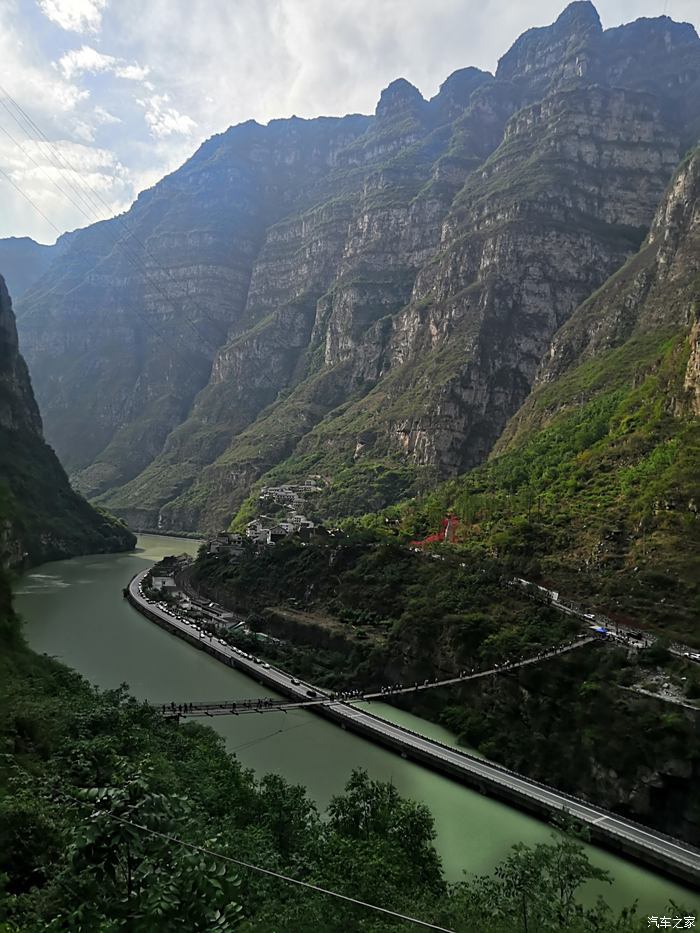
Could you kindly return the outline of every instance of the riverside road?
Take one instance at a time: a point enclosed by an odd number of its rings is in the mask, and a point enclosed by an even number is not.
[[[307,706],[316,713],[434,770],[548,820],[567,814],[588,827],[592,840],[700,889],[700,851],[686,843],[640,825],[511,771],[410,731],[355,707],[351,701],[333,700],[317,687],[301,682],[281,670],[244,658],[230,646],[215,639],[201,638],[191,625],[146,600],[139,590],[147,570],[133,577],[125,593],[131,604],[148,618],[231,667],[236,668],[291,699],[293,704]],[[486,677],[499,671],[479,672]],[[401,692],[412,692],[417,688],[410,686]],[[387,694],[379,693],[373,697],[386,698]],[[453,683],[466,678],[453,678]]]

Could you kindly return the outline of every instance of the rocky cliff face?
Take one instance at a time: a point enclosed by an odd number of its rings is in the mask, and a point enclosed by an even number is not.
[[[501,434],[485,464],[436,490],[424,505],[404,508],[405,521],[428,528],[435,517],[454,511],[460,516],[459,541],[480,553],[488,553],[523,576],[541,576],[548,584],[589,604],[595,599],[605,613],[649,624],[677,639],[697,639],[697,608],[700,595],[699,447],[700,315],[700,150],[696,149],[681,163],[661,200],[641,249],[571,314],[555,334],[534,381],[534,389]]]
[[[635,336],[666,328],[688,333],[697,322],[700,293],[700,154],[697,150],[684,161],[676,174],[656,214],[642,249],[601,292],[593,296],[557,334],[552,343],[539,382],[551,382],[573,365],[597,356]],[[694,350],[688,368],[687,387],[695,392]]]
[[[699,113],[700,41],[692,28],[663,17],[603,32],[591,3],[572,3],[552,26],[527,32],[501,60],[495,77],[468,67],[452,75],[429,102],[404,79],[385,88],[373,117],[244,124],[208,141],[187,164],[140,197],[125,218],[82,230],[21,302],[20,325],[49,434],[80,487],[144,528],[207,528],[229,523],[257,480],[273,468],[278,478],[322,473],[330,482],[326,505],[335,514],[368,508],[368,497],[340,495],[381,473],[383,491],[370,501],[374,506],[482,461],[528,393],[552,337],[577,307],[637,250]]]
[[[125,527],[95,510],[71,489],[67,478],[54,453],[43,440],[41,420],[32,390],[26,365],[19,351],[14,315],[4,279],[0,275],[0,567],[18,565],[27,560],[32,562],[94,551],[121,550],[134,546],[135,538]]]
[[[34,436],[40,436],[42,427],[39,412],[33,395],[26,365],[19,351],[16,324],[8,291],[4,281],[0,276],[0,428],[7,431],[22,432]]]

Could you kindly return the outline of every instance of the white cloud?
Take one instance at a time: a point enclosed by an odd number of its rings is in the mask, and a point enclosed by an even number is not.
[[[108,54],[102,53],[84,44],[81,48],[68,51],[58,60],[58,67],[66,79],[71,79],[84,73],[93,74],[104,72],[112,73],[117,77],[129,80],[143,80],[149,75],[149,69],[134,63],[129,63],[124,60]]]
[[[34,114],[50,120],[58,119],[73,112],[83,102],[89,98],[89,91],[56,75],[41,56],[37,54],[16,30],[7,9],[0,2],[0,60],[2,64],[2,83],[9,95],[25,104],[31,103]]]
[[[101,125],[112,125],[122,122],[120,118],[111,113],[100,105],[97,105],[93,110],[93,114],[97,122]]]
[[[527,28],[552,22],[569,0],[541,0],[534,5],[513,0],[234,0],[24,0],[0,0],[0,58],[3,84],[51,139],[111,154],[114,161],[86,169],[114,210],[123,209],[138,192],[181,164],[204,138],[251,117],[261,122],[295,113],[302,117],[373,110],[382,87],[402,75],[430,97],[451,71],[471,64],[493,71],[500,55]],[[43,239],[51,238],[50,227],[0,177],[0,236],[27,234]],[[40,174],[21,178],[48,216],[64,230],[86,222]],[[665,0],[595,0],[605,27],[661,13]],[[668,0],[668,12],[677,21],[688,20],[700,27],[699,0]],[[59,28],[37,28],[38,9]],[[21,132],[0,107],[0,122],[14,133]],[[3,169],[7,151],[0,152]]]
[[[136,102],[145,109],[145,119],[153,135],[160,138],[166,137],[175,134],[189,134],[198,126],[193,119],[187,115],[168,105],[170,100],[169,95],[163,94],[161,95],[153,95],[144,99],[140,99]]]
[[[52,140],[51,146],[28,139],[22,142],[21,150],[4,137],[0,137],[0,162],[12,180],[41,212],[58,226],[69,228],[86,225],[107,217],[131,202],[132,186],[129,173],[112,151],[63,139]],[[48,236],[47,225],[39,213],[26,216],[30,234],[45,240]],[[26,214],[24,203],[17,205],[22,216]],[[8,188],[7,195],[15,192]]]
[[[40,8],[46,17],[63,29],[68,31],[96,33],[101,27],[102,14],[107,4],[107,0],[38,0]]]
[[[149,75],[150,69],[146,66],[141,66],[137,64],[127,64],[125,65],[119,65],[115,71],[116,76],[128,80],[143,80]]]

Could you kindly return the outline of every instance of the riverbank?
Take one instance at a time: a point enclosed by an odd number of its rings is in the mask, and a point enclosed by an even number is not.
[[[700,852],[676,840],[620,818],[611,813],[517,774],[389,723],[374,715],[357,703],[324,702],[314,699],[311,703],[311,711],[401,755],[470,787],[550,822],[569,816],[584,825],[595,842],[700,889]],[[202,636],[192,625],[148,601],[140,592],[146,571],[133,577],[124,593],[126,599],[148,619],[229,667],[235,668],[297,702],[324,695],[315,685],[302,684],[285,672],[245,657],[220,639]],[[179,700],[187,704],[188,697]]]
[[[131,576],[167,554],[183,550],[181,538],[168,544],[167,539],[140,537],[139,550],[129,555],[87,558],[44,565],[20,581],[18,607],[27,620],[26,633],[33,648],[56,655],[102,687],[111,688],[126,680],[135,696],[163,704],[185,695],[195,699],[219,699],[223,696],[264,696],[270,692],[146,622],[122,599],[122,590]],[[374,778],[392,781],[403,794],[426,803],[435,816],[438,846],[448,877],[458,879],[463,873],[488,873],[507,853],[513,842],[534,844],[548,839],[549,831],[542,823],[397,757],[302,711],[289,715],[281,725],[260,717],[221,718],[211,724],[244,765],[261,774],[276,771],[295,783],[302,783],[323,810],[332,794],[339,792],[353,767],[365,767]],[[613,887],[590,885],[590,898],[601,892],[613,905],[622,906],[639,897],[642,910],[659,913],[670,897],[679,903],[695,903],[690,893],[684,888],[600,850],[591,849],[596,864],[609,869],[617,881]],[[445,731],[400,711],[387,712],[411,727],[445,737]]]

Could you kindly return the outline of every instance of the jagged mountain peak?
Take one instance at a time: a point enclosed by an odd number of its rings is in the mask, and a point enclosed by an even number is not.
[[[438,93],[430,101],[430,105],[447,119],[456,117],[464,111],[468,105],[472,94],[479,88],[493,81],[493,74],[474,67],[468,67],[457,70],[450,74],[440,86]]]
[[[640,41],[656,43],[659,47],[668,52],[681,46],[700,44],[700,39],[694,26],[686,22],[677,22],[667,15],[663,15],[656,17],[641,17],[631,22],[605,30],[605,36],[609,39],[617,39],[628,44],[634,44]]]
[[[381,93],[375,113],[378,119],[393,119],[396,115],[413,114],[419,111],[426,103],[420,91],[406,79],[400,78],[390,83]]]
[[[470,67],[453,72],[430,102],[405,78],[383,90],[375,115],[244,123],[208,141],[189,161],[139,200],[129,213],[129,226],[148,247],[150,268],[142,275],[115,246],[120,234],[109,223],[84,230],[20,304],[20,333],[35,379],[47,433],[82,488],[141,528],[202,529],[226,524],[259,479],[273,467],[284,480],[305,474],[312,459],[321,475],[368,476],[374,463],[387,471],[380,496],[332,505],[331,515],[409,493],[424,474],[451,475],[485,458],[504,424],[527,394],[554,333],[576,307],[638,248],[680,155],[678,131],[700,117],[700,97],[693,97],[695,60],[692,36],[681,28],[667,53],[656,24],[641,26],[638,42],[628,30],[605,39],[594,6],[576,2],[551,25],[527,32],[500,61],[498,78]]]
[[[555,29],[570,31],[585,31],[592,29],[599,32],[602,28],[598,12],[594,4],[588,0],[574,0],[561,13],[553,25]]]
[[[521,35],[499,61],[495,77],[504,80],[527,80],[532,86],[533,91],[540,92],[545,91],[558,81],[573,74],[582,78],[588,70],[584,65],[588,45],[600,36],[602,28],[596,8],[587,0],[577,0],[564,10],[552,25],[529,29]],[[576,67],[569,67],[571,59]]]

